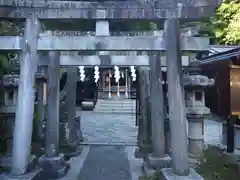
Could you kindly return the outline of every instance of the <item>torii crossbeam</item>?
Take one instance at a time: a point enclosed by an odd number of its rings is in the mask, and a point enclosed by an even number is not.
[[[190,1],[180,0],[176,1],[177,5],[178,6],[172,7],[170,2],[165,0],[151,1],[128,1],[92,2],[63,1],[62,1],[28,0],[0,0],[0,18],[5,18],[24,19],[29,17],[33,13],[37,14],[39,19],[100,19],[96,12],[100,9],[106,10],[106,15],[105,19],[111,19],[138,20],[142,19],[149,20],[155,20],[171,18],[186,19],[200,19],[208,16],[214,12],[216,7],[221,1],[217,0],[194,0]]]

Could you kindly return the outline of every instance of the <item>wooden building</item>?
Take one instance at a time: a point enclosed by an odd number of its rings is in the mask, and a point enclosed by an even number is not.
[[[220,46],[217,48],[216,46],[215,49],[216,51],[211,55],[201,59],[200,58],[201,62],[203,73],[209,77],[215,79],[215,84],[213,87],[206,89],[206,105],[211,109],[213,113],[223,118],[224,119],[228,119],[230,115],[240,115],[240,47],[226,46]],[[240,124],[238,120],[236,124]]]

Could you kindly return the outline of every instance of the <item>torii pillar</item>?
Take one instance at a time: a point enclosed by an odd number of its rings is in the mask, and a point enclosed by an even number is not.
[[[64,153],[64,154],[67,159],[71,157],[79,155],[82,151],[80,146],[79,145],[80,139],[82,139],[81,126],[80,127],[81,116],[76,116],[76,100],[77,76],[77,68],[73,66],[69,66],[68,68],[67,66],[67,72],[66,93],[66,98],[65,100],[66,104],[64,104],[62,110],[66,108],[66,112],[62,112],[65,114],[60,118],[64,118],[62,123],[62,120],[61,122],[60,133],[63,133],[61,134],[60,135],[60,147],[60,151]],[[64,129],[64,131],[61,130]],[[62,113],[61,111],[60,114]]]
[[[45,154],[39,159],[39,163],[42,170],[45,175],[49,178],[58,178],[63,177],[66,173],[69,167],[69,165],[65,162],[64,155],[59,153],[59,110],[60,90],[59,92],[60,84],[60,52],[56,52],[50,51],[49,54],[48,77],[47,96],[47,110],[48,116],[46,125],[45,140]]]
[[[194,2],[184,1],[180,2],[176,0],[170,0],[165,2],[171,8],[168,16],[165,22],[164,29],[164,34],[166,41],[167,63],[167,70],[168,92],[169,116],[170,123],[171,141],[172,168],[165,168],[161,170],[162,175],[163,179],[170,180],[202,180],[203,178],[193,169],[189,168],[188,157],[188,150],[187,123],[185,109],[183,78],[181,55],[180,46],[181,46],[180,39],[180,29],[179,18],[182,12],[189,12],[187,18],[191,19],[191,18],[197,14],[199,18],[210,15],[208,11],[209,6],[216,7],[220,4],[221,0],[211,0],[207,1],[201,0]],[[190,10],[195,7],[195,11]]]
[[[182,179],[187,180],[202,180],[203,178],[193,169],[189,169],[188,156],[188,146],[187,139],[188,141],[187,132],[187,123],[185,109],[183,79],[182,64],[180,48],[180,28],[178,19],[168,19],[165,23],[166,48],[167,54],[167,70],[168,92],[169,115],[171,138],[171,142],[172,168],[165,168],[161,170],[164,179],[169,180],[178,180]]]
[[[35,15],[34,15],[29,18],[26,21],[24,32],[24,39],[22,47],[20,65],[20,78],[18,88],[18,96],[16,109],[15,122],[14,132],[13,139],[12,161],[11,176],[19,176],[23,175],[27,172],[30,161],[31,144],[33,127],[34,104],[35,102],[35,92],[34,88],[35,82],[35,74],[37,71],[37,46],[38,38],[40,31],[40,23]]]
[[[187,180],[202,180],[203,178],[194,170],[189,168],[188,160],[187,125],[185,107],[183,81],[183,76],[181,60],[180,45],[180,28],[178,19],[167,19],[165,25],[166,46],[167,52],[167,70],[168,92],[169,116],[170,123],[171,141],[172,168],[165,168],[161,170],[164,179],[169,180],[178,180],[182,179]]]
[[[138,72],[138,74],[137,81],[139,90],[138,88],[139,106],[138,129],[138,138],[137,142],[138,146],[135,151],[135,157],[140,158],[146,158],[148,154],[152,152],[151,141],[151,122],[149,114],[150,107],[148,106],[150,105],[149,100],[150,91],[149,74],[149,67],[139,67]]]
[[[157,54],[150,56],[150,101],[151,101],[150,105],[151,109],[150,111],[151,117],[151,137],[152,147],[152,151],[151,155],[150,153],[146,162],[144,162],[144,168],[148,173],[147,169],[149,168],[158,169],[158,170],[165,167],[168,167],[171,161],[171,158],[166,154],[165,141],[165,135],[164,130],[165,132],[164,123],[165,119],[164,112],[164,100],[162,80],[162,73],[161,62],[160,53],[157,53]]]

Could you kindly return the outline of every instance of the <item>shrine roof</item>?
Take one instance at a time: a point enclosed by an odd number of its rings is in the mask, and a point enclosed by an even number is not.
[[[236,57],[236,56],[240,57],[240,46],[217,45],[212,45],[214,46],[210,46],[209,51],[209,56],[199,59],[201,65],[213,63],[221,61],[227,61],[231,60],[232,57]]]
[[[209,53],[210,51],[209,56],[212,55],[213,55],[224,52],[235,49],[236,48],[240,47],[240,46],[232,45],[210,45],[209,48]]]

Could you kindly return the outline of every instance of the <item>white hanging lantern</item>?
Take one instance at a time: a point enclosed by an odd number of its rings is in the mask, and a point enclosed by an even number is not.
[[[118,66],[114,66],[114,71],[115,69],[114,74],[115,82],[117,82],[118,83],[120,78],[120,74],[119,67]]]
[[[121,72],[121,78],[124,78],[124,72]]]
[[[83,82],[85,78],[85,73],[84,66],[79,66],[80,78],[81,81]]]
[[[97,83],[99,79],[100,75],[99,77],[99,68],[100,67],[96,66],[94,68],[94,75],[95,83]]]
[[[131,75],[132,79],[132,81],[136,81],[136,71],[134,66],[130,66]]]

